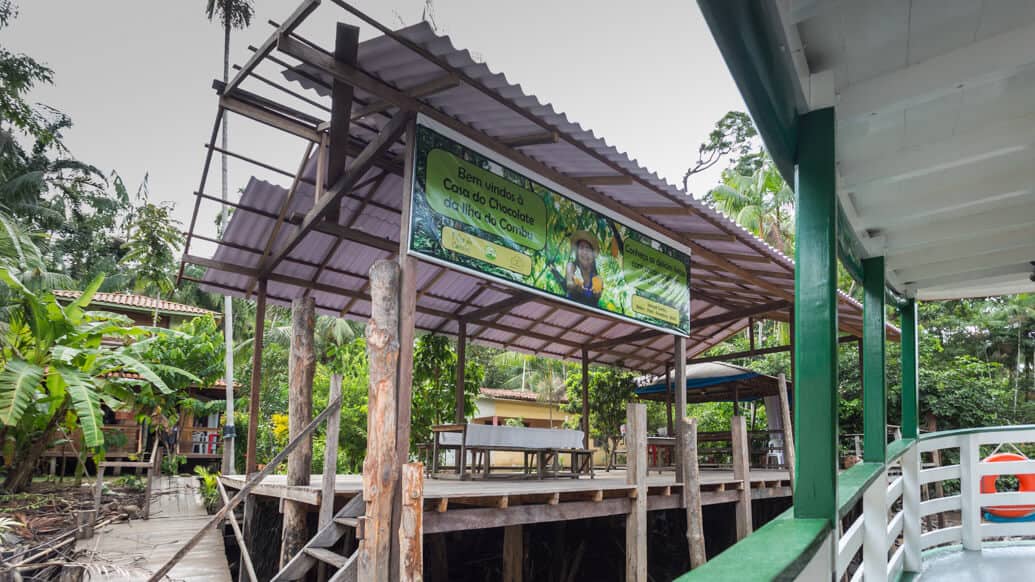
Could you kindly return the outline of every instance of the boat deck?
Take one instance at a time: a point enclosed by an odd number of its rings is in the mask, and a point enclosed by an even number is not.
[[[424,482],[425,533],[588,518],[629,513],[630,499],[636,495],[636,486],[627,483],[625,470],[599,471],[594,478],[533,480],[529,479],[478,479],[466,481],[426,478]],[[310,486],[287,486],[285,475],[271,475],[252,490],[252,495],[298,501],[316,506],[320,504],[322,475],[312,475]],[[729,470],[702,470],[700,485],[703,505],[735,502],[743,485]],[[676,482],[673,472],[653,473],[647,477],[648,511],[683,508],[682,484]],[[787,470],[754,469],[750,472],[748,485],[754,499],[789,497],[791,493]],[[349,474],[336,476],[335,488],[336,504],[362,492],[362,476]],[[244,475],[225,475],[221,479],[229,489],[240,489],[246,481]]]

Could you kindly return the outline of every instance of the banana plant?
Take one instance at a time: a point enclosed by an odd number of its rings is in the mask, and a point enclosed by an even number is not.
[[[104,443],[102,403],[113,409],[132,405],[138,401],[153,401],[155,396],[169,393],[170,389],[156,372],[167,367],[141,361],[130,348],[131,341],[151,333],[150,328],[134,327],[130,318],[86,309],[103,280],[101,276],[93,280],[76,300],[62,306],[50,291],[33,292],[7,269],[0,268],[0,277],[12,298],[8,327],[0,337],[0,425],[8,435],[13,434],[17,443],[13,466],[4,483],[4,489],[16,491],[24,489],[40,456],[53,440],[60,425],[70,425],[80,428],[84,447],[99,449]]]

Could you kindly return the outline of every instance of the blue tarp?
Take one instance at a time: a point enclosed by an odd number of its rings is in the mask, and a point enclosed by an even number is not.
[[[690,390],[723,384],[753,378],[761,375],[752,371],[734,374],[701,378],[687,378],[686,387],[688,391]],[[636,394],[640,396],[667,392],[667,385],[663,382],[647,386],[639,387],[635,390]],[[752,400],[755,398],[744,398],[742,400]]]

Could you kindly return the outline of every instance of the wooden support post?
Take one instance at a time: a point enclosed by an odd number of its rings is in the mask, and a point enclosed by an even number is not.
[[[677,335],[675,339],[675,366],[673,384],[675,399],[675,417],[681,419],[687,417],[686,408],[686,367],[687,363],[686,346],[686,338]],[[680,483],[685,482],[685,453],[682,449],[682,435],[675,435],[679,437],[676,442],[676,481]],[[681,430],[682,422],[677,426],[677,430]]]
[[[796,441],[798,464],[793,508],[795,517],[828,520],[833,528],[838,517],[837,488],[838,358],[837,315],[837,217],[835,143],[835,117],[833,107],[810,112],[799,117],[796,199],[797,222],[795,283],[794,372],[796,434],[809,436]]]
[[[582,401],[581,428],[584,434],[583,439],[583,448],[589,449],[590,438],[589,407],[589,363],[588,350],[584,347],[581,351],[581,395]]]
[[[312,397],[316,360],[314,342],[315,316],[315,300],[311,297],[301,297],[292,301],[292,328],[289,367],[289,436],[293,437],[301,433],[312,417]],[[284,567],[305,545],[309,539],[307,521],[308,507],[302,502],[285,499],[284,504],[280,568]],[[288,458],[286,481],[287,486],[309,486],[312,467],[312,439],[305,439]]]
[[[503,582],[522,582],[523,578],[523,556],[524,552],[523,543],[523,538],[524,534],[522,525],[504,526],[504,538],[503,543],[502,562]]]
[[[257,471],[256,450],[257,427],[259,422],[259,411],[261,380],[261,370],[266,302],[267,283],[266,279],[259,279],[256,300],[252,366],[250,384],[249,413],[249,422],[247,430],[246,457],[245,471],[246,475],[250,475]],[[248,532],[248,522],[246,518],[245,523],[245,531]]]
[[[423,465],[419,463],[408,463],[402,466],[402,509],[401,520],[398,533],[400,552],[399,561],[400,582],[418,582],[423,580],[423,472]]]
[[[644,404],[628,403],[627,408],[627,424],[626,437],[627,459],[627,483],[635,487],[636,495],[631,504],[631,512],[627,515],[626,528],[626,582],[647,582],[647,441],[646,408]]]
[[[375,582],[389,582],[390,574],[393,500],[395,495],[399,473],[397,446],[397,383],[399,379],[400,351],[399,325],[400,311],[399,293],[400,269],[398,262],[382,260],[375,263],[370,269],[371,315],[366,331],[369,373],[367,454],[363,466],[363,494],[366,505],[364,535],[359,548],[358,580]]]
[[[458,325],[457,352],[456,383],[455,390],[455,422],[462,425],[465,421],[465,376],[466,358],[467,326],[465,320],[459,320]]]
[[[396,451],[394,465],[397,474],[401,465],[409,456],[411,428],[412,387],[415,330],[417,271],[417,259],[408,254],[410,243],[410,225],[405,219],[400,221],[397,285],[391,289],[397,293],[396,317],[398,352],[393,404],[395,408],[395,443]],[[413,180],[412,173],[416,135],[415,119],[409,117],[405,127],[405,151],[403,187],[408,189]],[[392,532],[400,522],[402,507],[401,496],[394,488],[390,526]],[[411,196],[409,191],[403,191],[401,216],[410,217]],[[399,560],[386,557],[391,579],[399,579]],[[390,556],[399,556],[398,538],[390,537]],[[368,437],[368,456],[370,450]]]
[[[793,424],[791,418],[792,416],[789,404],[786,377],[782,373],[778,375],[778,386],[783,439],[783,459],[789,474],[792,491],[795,485],[795,449]]]
[[[675,435],[674,429],[673,412],[673,386],[670,366],[666,363],[665,370],[666,399],[667,431],[667,436],[671,437]]]
[[[738,541],[750,534],[753,528],[752,521],[750,466],[750,457],[747,427],[743,416],[734,416],[731,420],[732,457],[734,478],[741,481],[741,486],[736,504],[736,533]]]
[[[324,461],[321,489],[318,529],[322,529],[331,523],[334,513],[335,486],[337,471],[337,456],[341,416],[340,409],[333,411],[329,418],[326,431]],[[341,397],[343,379],[341,374],[335,373],[330,376],[329,400],[333,401]]]
[[[681,439],[684,456],[683,462],[686,476],[683,486],[684,503],[687,515],[687,537],[692,568],[697,568],[707,561],[705,541],[703,530],[703,517],[700,486],[700,471],[698,462],[697,439],[697,419],[682,417],[679,421]]]

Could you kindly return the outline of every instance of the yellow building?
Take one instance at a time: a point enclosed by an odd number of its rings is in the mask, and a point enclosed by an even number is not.
[[[469,422],[477,424],[505,425],[509,422],[520,422],[524,427],[545,428],[562,428],[565,422],[571,415],[562,410],[562,406],[568,402],[566,398],[551,402],[541,399],[540,395],[532,391],[498,389],[482,387],[475,401],[476,410]],[[521,453],[500,451],[493,453],[492,460],[494,466],[505,467],[520,467],[524,461]]]
[[[562,410],[562,406],[568,402],[566,398],[550,402],[541,398],[539,394],[529,391],[487,388],[482,387],[476,399],[476,411],[470,422],[479,424],[506,425],[508,420],[519,421],[526,427],[545,428],[561,428],[570,415]]]

